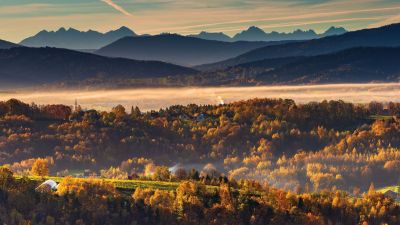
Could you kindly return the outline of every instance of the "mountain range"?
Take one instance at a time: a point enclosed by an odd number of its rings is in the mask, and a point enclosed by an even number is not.
[[[298,29],[291,33],[283,33],[275,32],[267,33],[258,27],[252,26],[247,30],[237,34],[231,39],[234,41],[239,41],[243,40],[250,41],[272,41],[295,40],[307,40],[320,38],[329,36],[345,34],[348,31],[343,28],[339,27],[331,27],[325,32],[321,34],[317,34],[314,30],[309,30],[305,31]]]
[[[187,37],[201,38],[199,39],[210,40],[211,40],[219,41],[230,42],[234,40],[229,36],[221,32],[216,32],[214,33],[203,31],[198,34],[187,35],[189,36]]]
[[[129,36],[137,36],[133,31],[126,27],[122,27],[116,30],[103,33],[96,31],[91,30],[87,31],[81,31],[71,28],[68,29],[62,28],[56,31],[48,31],[44,30],[31,37],[25,39],[20,42],[21,45],[29,47],[52,47],[72,49],[98,49],[115,41],[121,38]]]
[[[112,57],[119,57],[144,60],[154,60],[167,62],[185,66],[191,66],[214,62],[234,57],[254,49],[270,45],[282,44],[288,42],[228,42],[205,40],[197,38],[183,36],[175,34],[161,34],[163,35],[147,36],[125,37],[102,48],[95,52],[97,54]]]
[[[298,56],[312,56],[332,53],[346,49],[358,47],[393,47],[400,46],[400,24],[394,24],[386,26],[372,29],[367,29],[345,33],[341,35],[331,36],[319,39],[304,41],[293,42],[279,45],[268,46],[259,48],[230,59],[219,62],[196,67],[197,69],[204,70],[210,70],[221,69],[244,63],[266,59],[291,57]]]
[[[400,67],[398,64],[398,58],[400,58],[400,47],[396,48],[384,47],[359,47],[328,54],[313,56],[304,56],[268,59],[242,64],[220,70],[200,73],[193,76],[188,76],[177,78],[182,85],[219,86],[242,86],[296,84],[294,85],[305,84],[353,83],[386,82],[400,82]]]
[[[400,24],[393,24],[373,29],[367,29],[305,41],[253,42],[238,41],[234,42],[207,40],[173,34],[165,34],[153,36],[142,36],[124,37],[92,53],[49,47],[43,48],[21,47],[16,44],[0,40],[0,86],[7,87],[49,84],[82,85],[92,85],[102,87],[157,86],[167,85],[171,86],[182,85],[251,85],[364,82],[400,82],[400,67],[397,62],[400,57]],[[170,63],[192,66],[203,62],[212,62],[192,68],[175,65]],[[331,29],[330,34],[336,32]]]
[[[80,50],[91,50],[98,49],[107,45],[124,37],[134,36],[138,36],[135,32],[124,26],[116,30],[103,33],[94,30],[82,31],[72,28],[67,29],[61,28],[56,31],[48,31],[44,30],[31,37],[26,38],[20,42],[21,45],[29,47],[53,47]],[[347,32],[344,28],[340,28],[332,27],[322,34],[318,34],[312,30],[305,31],[297,30],[291,33],[282,33],[276,32],[266,33],[261,29],[253,26],[248,29],[237,34],[233,38],[221,32],[219,33],[202,32],[195,35],[188,35],[188,37],[193,37],[208,40],[212,40],[229,42],[242,41],[263,41],[268,42],[272,41],[295,40],[305,40],[319,38],[332,35],[338,35]],[[152,35],[139,35],[148,37]]]
[[[8,88],[18,86],[49,84],[54,82],[79,81],[92,78],[123,79],[160,77],[171,76],[182,74],[193,74],[197,72],[192,69],[161,62],[149,61],[140,61],[118,58],[110,58],[71,50],[54,48],[38,48],[18,47],[20,48],[0,49],[0,86]]]
[[[268,71],[256,75],[256,80],[266,83],[283,83],[287,84],[318,83],[342,83],[371,82],[373,81],[400,82],[400,68],[398,65],[398,60],[400,57],[400,48],[370,47],[361,47],[359,48],[347,49],[339,52],[330,54],[306,57],[290,58],[281,59],[281,62],[286,61],[280,65],[276,63],[273,67],[266,64],[269,60],[253,62],[251,68],[257,68],[264,67]]]

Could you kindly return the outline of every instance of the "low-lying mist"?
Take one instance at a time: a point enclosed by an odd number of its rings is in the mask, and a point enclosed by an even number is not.
[[[304,103],[313,101],[332,100],[342,100],[355,103],[365,103],[373,101],[387,102],[389,101],[400,102],[400,83],[381,83],[379,84],[342,84],[320,85],[292,86],[271,86],[249,87],[203,87],[173,88],[139,88],[119,90],[104,90],[88,91],[80,90],[58,91],[48,91],[44,90],[31,92],[0,92],[0,100],[7,100],[11,98],[15,98],[27,102],[34,102],[37,104],[58,104],[73,105],[76,99],[82,108],[104,110],[109,110],[116,105],[121,104],[128,108],[131,106],[137,106],[144,111],[163,108],[178,104],[185,105],[193,103],[198,104],[222,104],[240,100],[244,100],[254,98],[286,98],[295,100],[298,103]]]

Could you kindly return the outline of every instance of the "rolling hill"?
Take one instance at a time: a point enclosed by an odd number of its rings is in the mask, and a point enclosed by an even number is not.
[[[116,87],[155,87],[160,86],[165,87],[188,86],[245,86],[278,85],[327,84],[338,83],[360,83],[383,82],[400,82],[400,67],[397,62],[400,57],[400,47],[396,48],[386,47],[361,47],[344,50],[339,52],[329,54],[314,56],[304,56],[268,59],[242,64],[222,70],[200,72],[192,75],[162,77],[154,79],[135,79],[105,80],[98,79],[94,80],[90,80],[90,83],[81,83],[85,88],[86,86],[111,88]]]
[[[128,36],[137,36],[133,31],[126,27],[122,27],[118,29],[104,33],[91,30],[87,31],[81,31],[71,28],[68,29],[62,28],[56,31],[48,31],[44,30],[31,37],[25,39],[19,44],[29,47],[52,47],[72,49],[98,49],[111,43],[121,38]]]
[[[14,44],[14,43],[3,40],[0,40],[0,49],[8,49],[10,48],[17,47],[20,45]]]
[[[77,81],[99,77],[110,79],[124,78],[128,79],[133,78],[148,78],[182,74],[194,74],[196,71],[192,69],[166,63],[153,61],[139,61],[127,59],[105,57],[92,54],[63,49],[51,48],[34,48],[20,47],[0,50],[0,82],[3,87],[46,84],[54,82]]]
[[[231,37],[221,32],[215,33],[208,32],[204,31],[203,31],[198,34],[188,35],[188,37],[198,38],[206,40],[210,40],[219,41],[229,42],[233,41]]]
[[[332,53],[351,48],[360,47],[393,47],[400,46],[400,24],[394,24],[378,28],[349,32],[342,35],[333,36],[307,41],[295,42],[278,45],[262,47],[248,52],[239,56],[230,59],[215,63],[198,66],[195,68],[203,70],[212,70],[224,68],[249,62],[275,58],[281,58],[297,56],[312,56]]]
[[[237,78],[244,80],[252,80],[254,84],[312,84],[335,83],[357,83],[380,82],[400,82],[400,67],[397,62],[400,56],[400,48],[359,47],[361,48],[346,49],[340,52],[330,54],[306,57],[293,57],[274,59],[268,59],[260,61],[248,63],[232,67],[219,74],[231,75],[231,83],[237,83]],[[217,79],[219,77],[210,75],[210,79]]]
[[[266,73],[257,76],[257,80],[268,81],[272,80],[277,83],[291,83],[295,84],[308,83],[353,83],[376,82],[396,82],[400,81],[400,67],[398,64],[400,56],[400,48],[377,48],[371,47],[369,48],[357,48],[345,50],[337,53],[301,58],[298,60],[279,67]]]
[[[261,47],[270,45],[281,44],[281,42],[226,42],[205,40],[197,38],[181,36],[174,34],[162,34],[164,35],[151,36],[125,37],[109,45],[104,47],[94,53],[101,55],[113,57],[120,57],[141,60],[154,60],[167,62],[187,66],[191,66],[214,62],[222,60],[236,56],[248,51]]]

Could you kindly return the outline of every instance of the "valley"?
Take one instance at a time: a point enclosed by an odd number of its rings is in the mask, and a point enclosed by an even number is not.
[[[400,102],[400,83],[379,83],[371,84],[332,84],[324,85],[270,86],[248,87],[192,87],[170,88],[136,88],[117,90],[110,89],[100,90],[53,90],[47,91],[43,90],[19,91],[5,92],[0,95],[0,100],[7,100],[11,98],[16,98],[26,102],[34,102],[39,105],[56,104],[74,105],[75,100],[85,109],[111,110],[116,105],[121,104],[128,108],[132,106],[138,106],[142,111],[156,110],[174,105],[179,105],[198,104],[202,105],[227,103],[255,98],[280,98],[284,99],[289,98],[294,100],[299,103],[305,103],[313,101],[334,100],[342,100],[355,103],[367,103],[371,101],[386,102],[392,101],[396,102]]]

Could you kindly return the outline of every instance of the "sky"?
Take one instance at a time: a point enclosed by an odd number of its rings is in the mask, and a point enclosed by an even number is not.
[[[139,34],[156,34],[165,32],[187,34],[198,33],[203,30],[211,32],[223,32],[231,36],[254,25],[268,31],[290,32],[296,29],[313,29],[320,33],[332,26],[342,26],[349,30],[355,30],[380,26],[392,23],[400,22],[400,0],[0,0],[0,39],[17,42],[42,30],[56,30],[62,27],[67,28],[71,27],[81,30],[97,30],[103,32],[116,29],[122,26],[127,26]]]

